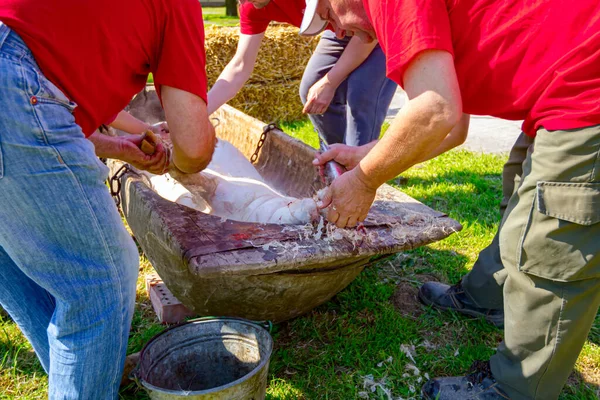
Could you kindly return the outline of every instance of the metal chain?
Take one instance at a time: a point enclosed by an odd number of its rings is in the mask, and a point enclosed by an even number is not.
[[[117,207],[119,207],[121,203],[120,190],[121,192],[121,179],[126,173],[133,172],[130,168],[128,164],[123,164],[119,169],[109,180],[109,186],[111,195],[113,198]],[[116,188],[114,187],[116,183]]]
[[[267,136],[268,132],[269,132],[275,129],[280,129],[276,124],[272,123],[267,125],[263,128],[263,132],[260,137],[255,150],[250,159],[251,164],[255,164],[258,158],[258,157],[260,150],[263,146]]]

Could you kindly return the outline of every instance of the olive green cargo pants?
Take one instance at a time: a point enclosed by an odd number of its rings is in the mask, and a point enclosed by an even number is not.
[[[481,252],[471,271],[463,277],[462,284],[465,294],[480,308],[503,309],[503,287],[507,274],[502,264],[498,239],[499,234],[497,233],[490,245]],[[521,132],[512,148],[508,160],[504,166],[502,176],[503,197],[500,206],[500,214],[504,216],[507,205],[514,191],[515,182],[520,182],[522,171],[522,165],[526,158],[528,149],[532,144],[534,139]]]
[[[505,337],[491,361],[492,371],[503,389],[514,399],[556,399],[573,368],[575,362],[589,332],[600,303],[600,125],[590,128],[567,131],[548,131],[540,129],[523,165],[522,178],[508,204],[499,236],[500,252],[506,275],[504,287]]]

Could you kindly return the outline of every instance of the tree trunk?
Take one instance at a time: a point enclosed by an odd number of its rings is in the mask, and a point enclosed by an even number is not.
[[[237,4],[237,0],[227,0],[225,1],[226,7],[226,15],[228,16],[237,17],[238,15]]]

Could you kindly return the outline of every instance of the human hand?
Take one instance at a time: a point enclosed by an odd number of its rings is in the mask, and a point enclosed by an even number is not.
[[[156,123],[149,126],[148,129],[158,136],[164,139],[167,138],[169,133],[170,133],[167,122],[166,121],[162,121],[157,123]]]
[[[118,152],[118,159],[128,163],[138,169],[145,170],[154,174],[162,174],[166,172],[169,166],[169,162],[168,153],[164,145],[161,143],[156,144],[154,153],[150,155],[145,154],[140,148],[142,142],[145,136],[141,135],[129,135],[125,136],[119,137]]]
[[[330,186],[326,188],[322,198],[318,205],[321,210],[327,208],[327,218],[329,222],[333,223],[340,228],[352,228],[358,223],[364,221],[375,198],[376,190],[367,183],[366,178],[360,169],[356,168],[343,174],[334,180]]]
[[[340,144],[331,144],[328,150],[320,154],[318,152],[313,161],[313,165],[318,166],[324,166],[329,161],[334,160],[349,170],[353,169],[366,155],[369,151],[371,147],[370,145],[356,146],[351,146]]]
[[[314,84],[309,90],[307,97],[307,101],[302,112],[308,114],[324,114],[328,108],[335,94],[337,88],[331,83],[326,75]]]

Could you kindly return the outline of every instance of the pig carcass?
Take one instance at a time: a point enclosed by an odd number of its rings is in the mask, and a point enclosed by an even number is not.
[[[283,195],[269,186],[254,167],[237,148],[227,141],[219,140],[211,162],[205,170],[195,174],[185,174],[173,169],[163,175],[154,175],[147,172],[141,172],[148,177],[154,191],[164,198],[206,213],[229,219],[248,222],[286,224],[305,224],[318,221],[320,217],[316,202],[313,198],[299,199]]]

